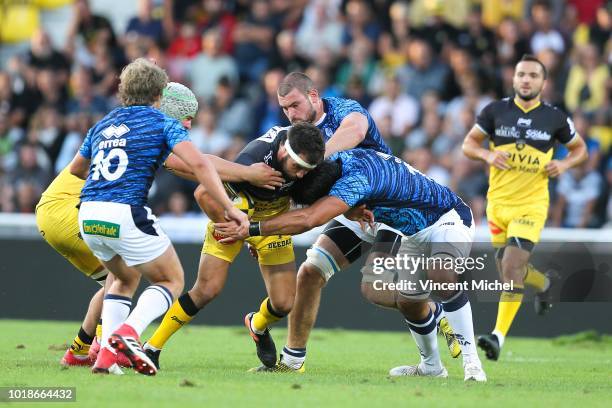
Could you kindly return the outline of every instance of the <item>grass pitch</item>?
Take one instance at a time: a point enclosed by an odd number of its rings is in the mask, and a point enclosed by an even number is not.
[[[287,407],[300,406],[361,406],[365,407],[430,406],[476,407],[499,406],[529,407],[534,406],[609,406],[612,395],[612,342],[611,338],[585,335],[549,340],[509,338],[499,362],[489,362],[482,357],[489,380],[486,384],[464,383],[461,361],[449,357],[442,339],[440,343],[443,360],[449,372],[449,379],[411,378],[388,378],[387,373],[392,366],[415,363],[418,359],[418,353],[409,333],[365,332],[339,330],[315,330],[311,338],[305,374],[247,373],[247,369],[258,364],[253,342],[243,327],[221,327],[188,326],[171,339],[161,356],[162,371],[155,377],[145,377],[128,370],[124,376],[93,376],[87,368],[61,369],[58,363],[66,347],[78,330],[79,323],[0,320],[0,386],[53,386],[76,387],[76,403],[55,403],[51,406],[76,406],[99,407],[128,406],[132,407],[243,406]],[[286,330],[276,329],[272,333],[280,350],[284,343]],[[20,403],[14,406],[41,406],[41,403],[30,404]]]

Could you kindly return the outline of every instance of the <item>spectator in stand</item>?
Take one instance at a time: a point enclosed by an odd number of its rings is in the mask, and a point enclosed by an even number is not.
[[[381,28],[372,15],[371,8],[369,4],[364,0],[349,0],[346,5],[345,11],[346,17],[346,23],[342,35],[343,55],[348,57],[350,45],[356,40],[360,39],[369,41],[373,47],[376,45],[381,32]]]
[[[414,33],[411,27],[409,16],[409,8],[407,4],[402,1],[396,1],[389,7],[390,27],[390,31],[385,31],[381,33],[377,46],[378,53],[381,57],[381,64],[384,69],[393,72],[399,67],[406,63],[406,49]]]
[[[213,28],[219,31],[222,41],[221,48],[224,54],[232,55],[234,51],[234,32],[237,22],[236,17],[226,9],[226,3],[222,0],[200,0],[203,7],[203,14],[204,18],[199,22],[198,29],[201,33]]]
[[[424,174],[431,178],[438,183],[445,186],[448,186],[450,182],[450,174],[447,169],[442,166],[438,165],[430,149],[422,147],[414,150],[405,150],[403,157],[405,161]]]
[[[224,151],[229,148],[232,143],[231,135],[227,133],[218,127],[216,121],[216,115],[210,106],[205,105],[200,107],[193,127],[189,132],[190,138],[200,151],[214,155],[223,156]]]
[[[236,90],[227,78],[223,77],[218,82],[212,105],[217,115],[219,129],[233,136],[238,135],[246,139],[251,134],[253,125],[252,110],[248,102],[244,99],[236,95]]]
[[[560,176],[556,191],[557,196],[552,209],[551,224],[556,227],[575,228],[585,228],[595,226],[596,220],[593,219],[594,209],[598,198],[602,192],[602,176],[597,172],[588,170],[588,161],[581,165],[571,169]]]
[[[58,82],[63,85],[67,83],[70,67],[70,61],[61,53],[53,48],[48,35],[44,30],[39,29],[33,35],[30,42],[30,49],[27,54],[25,60],[26,65],[36,71],[43,69],[48,69],[53,72]]]
[[[68,101],[66,110],[68,114],[75,114],[83,112],[95,115],[105,115],[109,110],[109,105],[107,100],[103,97],[94,93],[91,71],[87,68],[82,66],[76,68],[73,72],[70,79],[71,97]]]
[[[429,45],[424,40],[413,40],[408,47],[408,58],[410,62],[398,69],[397,74],[406,93],[419,100],[426,91],[433,90],[441,94],[444,90],[444,84],[449,73],[447,66],[442,63],[437,61]]]
[[[552,10],[550,4],[547,0],[538,0],[534,2],[531,10],[535,31],[530,40],[530,46],[533,54],[537,54],[544,49],[551,49],[560,55],[564,54],[566,48],[564,39],[560,32],[553,27]]]
[[[342,46],[342,36],[343,26],[339,20],[339,6],[337,1],[317,0],[312,0],[305,9],[303,19],[296,32],[296,46],[300,54],[312,60],[316,58],[318,49],[326,49],[333,55],[337,55],[341,52]],[[318,44],[314,48],[313,44]]]
[[[299,72],[303,72],[308,65],[307,59],[298,54],[296,50],[296,44],[295,33],[291,30],[285,29],[276,36],[276,46],[273,55],[269,64],[271,68],[281,69],[290,72],[298,71]]]
[[[391,121],[390,128],[390,133],[393,138],[402,138],[409,133],[416,124],[419,118],[419,105],[417,100],[410,96],[401,92],[401,85],[397,76],[389,76],[386,80],[383,94],[374,99],[368,110],[376,123],[382,122],[385,118],[389,117]]]
[[[273,50],[274,38],[280,27],[277,19],[275,19],[271,12],[270,6],[267,0],[253,0],[251,8],[251,12],[245,20],[237,24],[234,30],[235,53],[234,53],[241,77],[250,81],[258,82],[268,66],[268,62]]]
[[[161,20],[153,17],[153,0],[138,0],[138,14],[130,19],[127,25],[126,31],[126,35],[134,34],[147,37],[149,38],[158,44],[162,44],[164,37],[164,32]]]
[[[365,88],[369,89],[370,83],[375,73],[377,66],[373,54],[373,47],[371,42],[364,38],[359,38],[354,40],[350,46],[348,52],[348,60],[341,65],[338,71],[335,83],[342,89],[346,90],[349,80],[356,77],[360,79]]]
[[[519,28],[517,22],[514,20],[506,17],[497,28],[497,45],[496,47],[498,62],[504,65],[509,65],[514,66],[522,56],[530,52],[529,42],[524,39],[520,34]]]
[[[208,102],[214,96],[218,83],[221,78],[226,78],[233,86],[237,86],[239,79],[237,64],[233,58],[223,52],[221,34],[218,29],[212,28],[205,32],[202,37],[202,53],[193,59],[188,70],[188,77],[192,85],[192,90],[198,98],[201,98]]]
[[[116,66],[124,66],[124,60],[123,50],[120,47],[114,32],[112,25],[108,19],[102,16],[93,14],[90,7],[88,0],[75,0],[73,18],[70,24],[66,44],[66,53],[78,63],[82,65],[93,66],[95,62],[95,48],[102,47],[108,50],[111,54],[113,62]]]
[[[330,83],[330,77],[328,71],[323,67],[316,65],[311,65],[306,71],[305,73],[313,82],[320,95],[323,97],[342,97],[342,91],[334,84]]]
[[[602,159],[602,154],[600,146],[600,142],[592,137],[591,128],[588,118],[581,112],[575,112],[572,117],[576,131],[584,140],[588,151],[588,158],[586,166],[587,172],[598,170]],[[568,153],[567,148],[560,143],[555,151],[554,158],[560,160],[566,157]]]
[[[608,81],[610,77],[609,67],[605,64],[601,62],[596,45],[590,44],[577,49],[577,63],[571,67],[569,74],[565,91],[565,105],[571,112],[579,109],[587,113],[592,113],[603,106],[608,96]]]
[[[18,158],[17,165],[13,170],[9,172],[9,180],[16,192],[19,183],[35,186],[39,194],[43,191],[50,181],[51,175],[47,167],[49,164],[45,153],[37,146],[30,142],[21,144],[18,148]],[[45,158],[48,163],[40,164],[40,158]]]
[[[278,95],[277,93],[278,87],[285,75],[285,71],[277,67],[266,72],[263,79],[263,92],[260,92],[261,95],[255,105],[254,108],[256,124],[254,133],[250,135],[252,139],[261,136],[268,130],[274,126],[286,126],[289,124],[278,103]]]

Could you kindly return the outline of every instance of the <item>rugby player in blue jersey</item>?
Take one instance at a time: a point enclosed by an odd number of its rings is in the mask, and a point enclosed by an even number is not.
[[[155,375],[157,370],[140,346],[139,336],[152,321],[165,313],[183,288],[184,280],[182,267],[171,242],[158,225],[157,220],[146,205],[147,197],[155,172],[172,152],[186,163],[214,200],[225,209],[227,220],[234,220],[244,232],[248,227],[247,215],[235,208],[225,191],[211,161],[202,155],[190,141],[185,128],[176,120],[168,117],[156,109],[168,80],[165,71],[141,57],[125,67],[120,75],[119,96],[123,106],[112,111],[90,129],[79,151],[71,163],[71,173],[87,180],[81,194],[81,204],[79,212],[79,227],[85,243],[116,277],[104,299],[102,315],[103,325],[102,348],[93,368],[93,372],[122,373],[117,364],[116,352],[121,352],[129,359],[137,373]],[[131,314],[131,300],[141,273],[153,284],[145,289]]]
[[[251,224],[248,234],[242,233],[234,222],[218,223],[214,226],[219,232],[235,239],[243,239],[249,236],[284,234],[297,234],[321,225],[353,208],[364,205],[371,209],[377,223],[384,223],[402,234],[398,256],[421,257],[424,253],[428,258],[455,259],[469,257],[474,231],[471,209],[455,194],[446,187],[440,185],[396,157],[369,149],[354,149],[337,153],[305,178],[305,183],[310,182],[310,186],[302,185],[302,202],[308,203],[324,195],[309,207],[289,212],[268,220]],[[421,353],[421,360],[417,365],[396,367],[390,371],[391,375],[427,376],[444,377],[448,375],[440,359],[437,343],[435,317],[428,303],[430,292],[420,287],[390,291],[379,290],[373,285],[376,280],[391,282],[412,281],[410,270],[398,268],[394,271],[383,271],[377,275],[368,264],[363,270],[362,292],[370,301],[383,306],[397,308],[405,317]],[[471,307],[467,296],[462,290],[437,292],[443,300],[443,308],[461,343],[465,380],[486,381],[486,377],[476,350],[474,339]],[[455,270],[441,267],[447,263],[440,263],[420,272],[433,281],[454,283],[459,280]],[[303,359],[296,359],[288,353],[283,353],[277,371],[297,370],[303,372]],[[327,254],[321,252],[321,257],[326,259],[333,269],[337,269]],[[374,224],[370,229],[371,236],[376,234],[381,224]],[[315,247],[312,251],[321,251]]]
[[[300,265],[298,273],[295,302],[292,310],[288,317],[289,323],[287,342],[281,354],[296,361],[304,362],[306,354],[306,344],[318,312],[322,289],[334,274],[350,265],[371,248],[373,252],[393,256],[397,247],[392,244],[401,240],[401,234],[394,228],[381,224],[375,234],[365,234],[358,223],[339,215],[328,223],[307,254],[307,259]],[[357,102],[350,99],[320,96],[311,79],[303,73],[293,71],[283,79],[277,90],[278,102],[291,123],[306,121],[314,124],[320,129],[326,144],[326,157],[340,151],[357,147],[370,149],[385,154],[390,154],[391,150],[385,143],[370,114]],[[461,350],[443,313],[440,306],[431,304],[440,329],[446,338],[452,356],[457,358]]]

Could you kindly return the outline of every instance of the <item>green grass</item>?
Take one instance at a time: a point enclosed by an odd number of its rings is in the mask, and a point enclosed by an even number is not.
[[[155,377],[145,377],[129,371],[123,376],[94,376],[85,368],[61,369],[58,362],[64,351],[64,344],[72,339],[78,329],[78,323],[0,320],[0,386],[74,386],[77,390],[77,403],[55,403],[51,406],[87,407],[138,406],[156,407],[217,406],[305,406],[317,408],[321,406],[393,406],[452,407],[513,406],[524,408],[534,406],[569,406],[580,407],[609,406],[612,394],[612,343],[592,336],[578,336],[575,342],[567,336],[563,341],[509,338],[507,342],[501,360],[497,362],[484,361],[489,380],[486,384],[464,383],[460,360],[450,359],[441,340],[444,362],[449,372],[449,379],[411,378],[390,379],[387,374],[390,367],[418,361],[418,354],[409,333],[364,332],[340,330],[315,330],[309,346],[306,374],[254,374],[245,371],[258,363],[252,341],[243,328],[225,328],[196,326],[186,327],[169,342],[161,357],[162,371]],[[285,330],[277,329],[273,333],[280,349],[285,339]]]

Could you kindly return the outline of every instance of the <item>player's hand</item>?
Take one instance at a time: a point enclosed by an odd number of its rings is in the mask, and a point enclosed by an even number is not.
[[[358,221],[360,224],[362,229],[365,230],[366,224],[373,228],[374,228],[374,216],[373,212],[367,209],[365,203],[356,207],[350,209],[343,215],[350,220],[354,221]]]
[[[250,254],[254,259],[258,259],[258,254],[254,246],[251,245],[247,243],[246,245],[248,250]]]
[[[235,235],[240,235],[241,236],[248,237],[248,233],[250,222],[247,215],[241,211],[234,207],[230,207],[226,212],[225,218],[229,221],[235,221],[233,229]],[[238,238],[235,236],[233,236],[233,238]],[[225,234],[229,236],[231,234]],[[237,239],[243,239],[242,237]]]
[[[489,152],[486,158],[486,162],[490,165],[498,169],[503,170],[508,170],[512,167],[507,163],[507,159],[511,156],[509,152],[496,150]]]
[[[550,162],[545,165],[545,169],[549,177],[553,177],[553,178],[557,177],[567,170],[567,167],[564,162],[557,160],[551,160]]]
[[[243,231],[240,224],[233,220],[228,222],[218,223],[214,224],[215,231],[219,234],[226,237],[218,241],[221,243],[231,243],[237,240],[243,240],[249,237],[248,228],[248,222],[247,225],[247,229]]]
[[[276,170],[264,163],[255,163],[249,166],[248,182],[254,186],[272,190],[283,185],[285,181],[282,176],[282,173]]]

